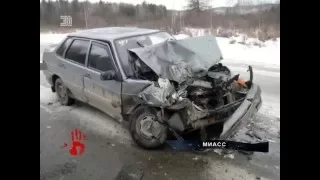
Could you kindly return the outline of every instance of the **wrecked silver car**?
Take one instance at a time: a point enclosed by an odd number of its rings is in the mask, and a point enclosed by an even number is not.
[[[260,87],[252,82],[253,76],[252,68],[249,66],[250,79],[246,80],[240,79],[239,74],[233,75],[229,69],[221,63],[223,57],[214,36],[206,36],[177,40],[167,33],[162,31],[136,28],[99,28],[101,29],[88,30],[71,34],[55,49],[44,53],[43,60],[47,68],[44,72],[52,86],[53,92],[57,92],[60,103],[67,105],[71,104],[74,98],[90,104],[107,113],[116,119],[122,119],[129,121],[131,134],[135,142],[143,148],[154,148],[163,145],[170,134],[181,140],[189,134],[193,134],[202,140],[207,140],[216,138],[223,139],[230,137],[238,126],[255,115],[262,103]],[[81,57],[69,53],[76,40],[81,41],[84,54],[83,65],[79,67],[79,61],[73,58]],[[79,44],[77,52],[81,51]],[[73,66],[74,60],[78,64]],[[62,66],[63,72],[58,68]]]
[[[199,130],[200,138],[204,140],[215,138],[227,138],[240,120],[250,118],[259,108],[261,104],[261,91],[259,86],[252,83],[252,68],[249,67],[251,78],[247,81],[239,79],[239,74],[232,76],[230,70],[219,62],[223,59],[220,49],[217,44],[215,37],[211,36],[203,36],[201,37],[192,38],[181,40],[170,40],[150,46],[145,46],[140,42],[141,48],[130,49],[131,62],[135,73],[135,77],[140,77],[154,82],[151,85],[142,90],[139,95],[146,105],[154,108],[157,112],[157,122],[146,121],[146,126],[143,122],[140,128],[144,134],[149,134],[150,138],[161,139],[161,131],[166,131],[166,129],[173,131],[175,136],[192,131]],[[180,139],[183,137],[176,137]]]

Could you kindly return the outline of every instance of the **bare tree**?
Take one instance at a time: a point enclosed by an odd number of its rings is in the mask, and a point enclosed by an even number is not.
[[[280,36],[280,4],[257,4],[250,0],[227,0],[230,8],[213,8],[209,9],[209,2],[214,2],[218,0],[186,0],[189,4],[189,9],[183,11],[171,10],[167,10],[165,6],[152,4],[144,2],[136,5],[123,3],[108,3],[101,1],[92,4],[90,1],[70,0],[41,0],[40,5],[40,27],[44,29],[50,28],[53,29],[67,29],[67,27],[60,27],[60,20],[59,16],[64,15],[72,16],[72,28],[82,28],[86,27],[91,28],[95,27],[118,26],[135,26],[147,28],[153,28],[166,30],[172,33],[178,33],[182,30],[187,30],[182,27],[207,28],[213,32],[219,28],[219,35],[226,37],[230,37],[236,33],[244,33],[251,37],[257,37],[260,39],[267,39]],[[267,0],[259,0],[263,2]]]
[[[188,2],[187,9],[192,10],[194,10],[198,12],[202,11],[209,8],[210,7],[209,2],[210,4],[210,0],[187,0]]]

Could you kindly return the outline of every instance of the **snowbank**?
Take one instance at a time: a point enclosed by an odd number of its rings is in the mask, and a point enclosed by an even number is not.
[[[188,38],[191,36],[184,34],[177,34],[179,35],[174,35],[174,37],[178,40]]]
[[[40,43],[58,43],[62,41],[60,40],[62,40],[69,34],[65,34],[51,33],[40,33]]]
[[[209,33],[207,29],[190,28],[189,28],[185,28],[180,32],[185,33],[186,33],[192,36],[192,37],[201,36],[202,36]]]
[[[242,36],[237,37],[227,38],[221,37],[217,37],[217,40],[223,55],[225,62],[239,63],[263,66],[276,67],[280,68],[280,37],[275,40],[271,40],[264,42],[259,41],[258,39],[252,38],[246,38]],[[181,39],[190,37],[189,35],[183,34],[174,35],[177,39]],[[196,31],[202,35],[205,31]],[[229,42],[234,41],[234,44]]]
[[[255,46],[249,46],[242,44],[237,43],[233,44],[230,44],[230,39],[228,38],[217,37],[217,40],[223,55],[224,59],[228,60],[232,60],[234,62],[240,62],[246,64],[257,64],[257,63],[263,66],[267,65],[271,65],[280,66],[280,38],[278,38],[278,40],[274,42],[273,41],[269,41],[265,42],[263,47]]]

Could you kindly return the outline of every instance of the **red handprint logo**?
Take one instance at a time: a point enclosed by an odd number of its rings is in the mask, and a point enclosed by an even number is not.
[[[84,153],[85,147],[85,143],[84,145],[83,140],[86,140],[86,135],[77,129],[75,129],[71,131],[71,138],[72,142],[71,147],[69,150],[69,153],[74,156],[81,155]],[[69,145],[65,142],[63,146],[61,147],[66,147]],[[78,150],[79,148],[79,152]]]

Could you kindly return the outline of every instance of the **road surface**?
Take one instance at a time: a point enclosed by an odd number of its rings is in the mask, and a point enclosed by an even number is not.
[[[280,119],[277,114],[259,113],[251,126],[262,136],[270,141],[270,153],[256,153],[250,156],[235,152],[228,157],[214,152],[210,152],[206,154],[198,154],[191,152],[176,152],[167,147],[162,150],[150,151],[142,150],[133,143],[127,129],[127,123],[121,124],[94,108],[81,103],[68,107],[60,106],[40,70],[40,179],[47,180],[55,179],[59,180],[80,179],[100,179],[107,180],[115,178],[123,166],[129,165],[141,170],[132,172],[140,175],[143,171],[143,179],[201,179],[205,180],[258,179],[280,179],[280,137],[278,128]],[[255,81],[259,81],[265,96],[267,98],[267,104],[278,104],[280,87],[278,71],[273,69],[267,69],[262,67],[258,67],[260,71],[255,74]],[[86,146],[84,154],[78,157],[74,157],[69,154],[69,150],[71,139],[70,132],[76,128],[86,134],[85,146]],[[237,71],[244,71],[246,67],[239,65],[231,64],[231,69]],[[246,127],[239,131],[238,139],[248,139],[248,136],[244,135]],[[40,54],[46,45],[40,43]],[[63,147],[64,143],[69,146]],[[234,158],[229,158],[233,155]]]

